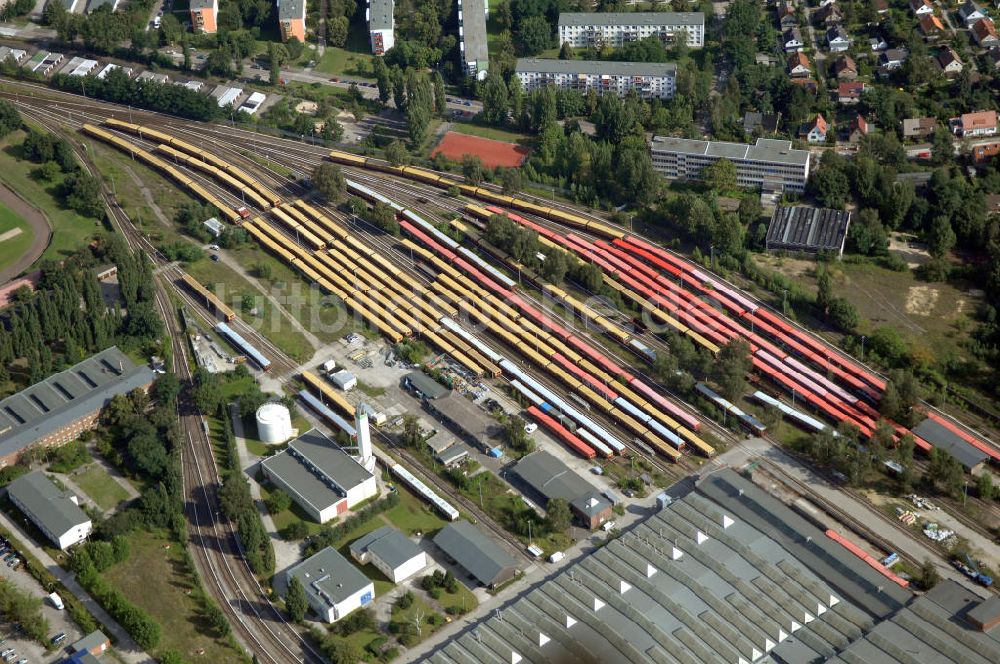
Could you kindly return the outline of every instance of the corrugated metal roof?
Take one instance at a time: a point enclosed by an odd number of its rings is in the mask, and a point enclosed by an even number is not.
[[[460,520],[443,527],[434,538],[434,543],[451,558],[483,584],[489,586],[499,583],[513,576],[516,563],[512,556],[489,537],[467,521]]]
[[[914,434],[926,440],[935,447],[943,449],[956,459],[967,469],[971,468],[982,463],[987,460],[988,455],[972,445],[947,428],[932,419],[928,418],[912,429]]]
[[[802,206],[792,206],[776,208],[767,235],[767,245],[769,249],[785,249],[795,251],[827,251],[842,252],[851,218],[851,213],[846,211]]]

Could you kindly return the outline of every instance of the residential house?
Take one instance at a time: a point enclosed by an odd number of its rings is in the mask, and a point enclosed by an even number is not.
[[[743,125],[745,133],[750,134],[772,135],[776,133],[780,125],[781,117],[781,113],[771,113],[747,112],[744,117]]]
[[[828,29],[826,33],[826,41],[831,52],[842,52],[848,50],[851,44],[850,38],[846,31],[839,24]]]
[[[816,95],[818,92],[819,87],[817,81],[811,78],[791,78],[789,82],[806,90],[809,94]]]
[[[838,86],[838,103],[846,105],[860,103],[861,96],[865,89],[865,83],[857,81],[850,82],[841,82]]]
[[[788,58],[788,74],[793,78],[804,78],[810,76],[811,72],[811,65],[807,56],[801,52],[795,52]]]
[[[968,113],[949,120],[949,124],[954,134],[964,137],[989,136],[997,134],[997,120],[998,116],[996,111],[980,111],[978,112]]]
[[[783,31],[781,39],[782,46],[786,53],[789,53],[802,50],[804,46],[801,33],[798,27],[794,27]]]
[[[796,14],[795,6],[790,2],[783,2],[779,4],[777,11],[778,15],[778,22],[779,28],[783,30],[789,28],[798,26],[798,20]]]
[[[978,45],[983,48],[991,48],[1000,45],[1000,40],[997,33],[994,22],[988,18],[983,18],[973,24],[971,30],[973,37]]]
[[[812,144],[826,143],[829,126],[822,114],[818,114],[812,122],[804,124],[799,131],[799,138],[803,139]]]
[[[934,131],[937,125],[936,117],[925,117],[923,118],[907,118],[903,120],[902,125],[903,135],[904,139],[924,139],[930,136]]]
[[[909,54],[907,50],[902,48],[896,49],[887,49],[880,54],[878,61],[879,67],[884,71],[892,71],[900,69],[907,59]]]
[[[920,17],[919,24],[919,28],[921,32],[927,40],[934,40],[940,37],[944,31],[944,26],[942,22],[938,17],[931,14],[927,14]]]
[[[190,18],[193,32],[202,33],[213,34],[217,32],[218,4],[218,0],[191,0],[189,4]]]
[[[843,81],[852,81],[856,79],[858,75],[858,70],[855,61],[849,55],[840,55],[834,63],[833,69],[837,79]]]
[[[989,160],[1000,153],[1000,142],[993,142],[985,144],[980,144],[973,147],[972,151],[973,161],[976,163],[981,163]]]
[[[938,53],[937,62],[942,71],[945,76],[956,76],[962,72],[963,68],[963,64],[957,53],[949,46],[947,46]]]
[[[865,136],[869,135],[869,126],[865,119],[859,114],[853,119],[849,125],[846,139],[851,144],[856,144]]]
[[[885,38],[881,35],[877,35],[869,40],[870,48],[872,52],[878,52],[883,51],[889,48],[889,45]]]
[[[838,25],[843,21],[843,17],[842,13],[835,3],[817,9],[813,14],[813,20],[815,24],[828,27],[834,25]]]
[[[988,16],[976,3],[971,0],[967,0],[958,10],[958,16],[965,24],[968,29],[978,21]]]
[[[933,6],[929,0],[909,0],[909,5],[912,12],[918,17],[933,14],[934,10]]]

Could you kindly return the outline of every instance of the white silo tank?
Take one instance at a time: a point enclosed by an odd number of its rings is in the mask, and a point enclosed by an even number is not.
[[[283,443],[293,435],[289,410],[284,406],[278,403],[266,403],[256,410],[256,420],[259,438],[263,443],[274,444]]]

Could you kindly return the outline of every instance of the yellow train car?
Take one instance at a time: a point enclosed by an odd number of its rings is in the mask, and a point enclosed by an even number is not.
[[[140,126],[135,124],[126,122],[112,118],[108,118],[104,121],[104,125],[110,127],[138,135]]]
[[[647,431],[638,437],[647,443],[662,455],[666,457],[675,463],[680,461],[682,457],[681,453],[669,444],[664,442],[652,431]]]
[[[313,250],[320,250],[325,248],[325,242],[284,212],[281,208],[272,208],[271,213],[288,228],[298,241],[303,242]]]
[[[680,427],[677,432],[677,433],[699,451],[706,456],[711,457],[716,454],[715,448],[707,443],[699,436],[685,427]]]
[[[624,230],[601,222],[589,221],[586,226],[587,230],[595,234],[611,238],[622,238],[627,234]]]
[[[364,320],[369,325],[378,331],[384,336],[394,343],[399,343],[405,337],[385,322],[370,312],[364,305],[357,302],[353,296],[349,296],[344,299],[345,304]]]
[[[463,210],[468,215],[481,220],[489,220],[493,213],[482,207],[472,204],[467,204]]]
[[[269,237],[258,230],[248,228],[248,231],[263,245],[272,253],[281,258],[286,264],[290,266],[296,257]]]
[[[224,303],[213,293],[206,288],[189,274],[185,273],[182,276],[182,281],[196,294],[200,297],[205,300],[205,306],[215,311],[224,317],[227,322],[234,320],[236,316],[235,312]]]
[[[551,375],[559,379],[565,385],[574,390],[585,387],[582,382],[575,376],[565,371],[555,362],[552,362],[545,367],[545,371]]]
[[[366,158],[346,152],[338,151],[334,150],[329,153],[329,158],[335,162],[361,168],[366,167]]]
[[[341,395],[332,389],[330,385],[316,376],[312,373],[308,371],[303,371],[301,375],[308,388],[318,396],[321,396],[328,403],[333,405],[339,410],[350,418],[355,417],[355,408]]]
[[[293,205],[307,214],[310,218],[321,226],[338,239],[343,240],[350,237],[349,233],[339,224],[326,215],[304,201],[300,200],[294,201]]]
[[[586,385],[581,383],[576,389],[576,392],[586,398],[587,401],[606,414],[610,414],[615,408],[614,404],[608,401],[592,389]]]
[[[428,170],[410,166],[408,166],[401,169],[402,174],[411,179],[435,185],[437,185],[441,179],[441,175],[437,173]]]
[[[586,229],[590,221],[587,219],[554,207],[548,207],[544,216],[558,222],[578,228],[582,228]]]

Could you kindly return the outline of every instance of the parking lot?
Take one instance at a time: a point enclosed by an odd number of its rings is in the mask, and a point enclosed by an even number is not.
[[[78,640],[83,636],[66,611],[56,609],[48,597],[48,592],[20,566],[10,566],[5,560],[0,566],[0,577],[42,601],[42,614],[48,620],[50,637],[59,633],[66,633],[66,639],[61,643],[60,648],[47,651],[38,643],[25,637],[13,624],[5,621],[0,624],[0,638],[3,642],[0,646],[0,654],[11,649],[14,654],[2,658],[10,664],[36,664],[58,661],[68,646]],[[4,558],[14,552],[4,543]]]

